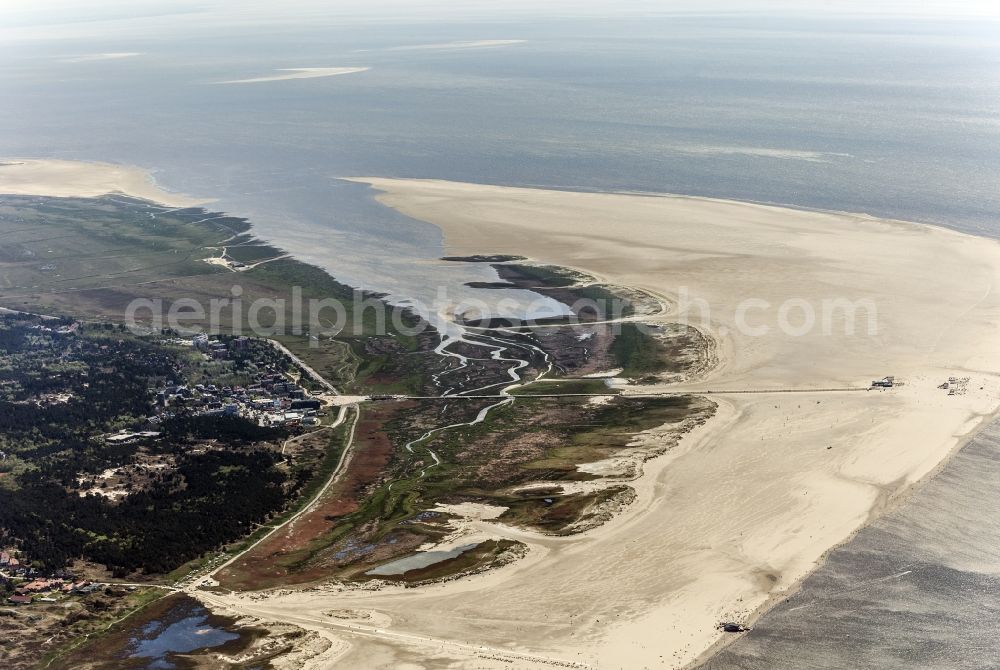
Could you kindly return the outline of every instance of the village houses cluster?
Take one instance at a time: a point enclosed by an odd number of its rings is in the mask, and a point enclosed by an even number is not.
[[[188,412],[203,416],[236,416],[250,420],[262,426],[280,426],[317,425],[320,421],[322,402],[289,377],[287,373],[273,365],[266,365],[255,374],[247,386],[219,386],[214,384],[179,385],[158,389],[156,402],[160,412],[151,420],[155,423],[174,415],[182,408]],[[190,343],[208,359],[225,360],[236,355],[252,341],[242,336],[226,343],[203,334],[193,338]]]
[[[44,578],[33,568],[24,564],[10,551],[1,551],[0,556],[0,581],[13,587],[13,594],[7,598],[7,603],[14,606],[26,605],[36,602],[56,602],[60,596],[80,595],[89,594],[102,586],[85,580],[79,580],[69,573]]]

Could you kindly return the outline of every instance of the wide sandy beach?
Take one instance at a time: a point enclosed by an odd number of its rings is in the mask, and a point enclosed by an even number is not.
[[[527,557],[491,573],[417,589],[391,588],[376,592],[321,589],[263,594],[197,594],[206,602],[257,617],[297,624],[330,640],[330,651],[312,662],[312,668],[505,668],[516,667],[677,668],[694,662],[722,638],[714,626],[722,619],[746,620],[801,580],[835,546],[937,469],[997,409],[1000,392],[1000,244],[919,224],[698,198],[549,191],[433,181],[369,178],[384,204],[441,227],[450,255],[504,253],[580,269],[609,282],[642,288],[675,303],[683,299],[703,308],[688,319],[716,341],[719,362],[705,377],[665,391],[755,390],[762,393],[709,395],[719,405],[717,415],[666,454],[647,463],[634,503],[613,521],[576,537],[548,537],[482,522],[480,529],[527,543]],[[159,190],[142,171],[110,165],[59,161],[25,161],[0,167],[0,192],[79,197],[118,191],[180,207],[196,201]],[[906,383],[886,391],[825,391],[864,386],[885,374]],[[861,305],[852,334],[835,300]],[[937,388],[950,377],[970,378],[961,395]],[[816,326],[796,332],[809,308],[816,313]],[[876,312],[872,331],[866,309]]]
[[[205,597],[243,612],[290,621],[344,643],[315,667],[330,667],[336,656],[348,668],[533,667],[569,662],[600,668],[670,668],[693,663],[722,638],[714,627],[721,619],[749,619],[797,583],[835,546],[937,469],[996,409],[1000,395],[1000,244],[938,228],[861,216],[684,197],[576,193],[432,181],[369,178],[382,203],[442,227],[448,254],[523,254],[537,261],[578,268],[614,283],[642,288],[674,301],[686,298],[710,311],[689,319],[717,341],[719,363],[705,378],[684,385],[684,390],[750,390],[775,392],[710,395],[720,405],[716,416],[667,454],[646,464],[646,475],[637,483],[638,499],[618,519],[575,538],[547,538],[505,528],[495,532],[525,541],[532,549],[524,560],[489,574],[426,588],[359,592],[314,591],[266,596]],[[905,383],[887,391],[825,391],[834,388],[865,387],[885,374]],[[953,396],[937,387],[950,377],[969,378],[965,392]],[[844,312],[823,305],[861,305],[852,334]],[[814,328],[799,328],[810,307],[817,317]],[[875,318],[871,331],[866,310],[874,304]]]
[[[89,162],[49,159],[0,159],[0,194],[40,195],[59,197],[94,197],[114,193],[119,193],[175,207],[195,206],[208,202],[165,190],[159,187],[148,172],[140,168],[99,162]]]

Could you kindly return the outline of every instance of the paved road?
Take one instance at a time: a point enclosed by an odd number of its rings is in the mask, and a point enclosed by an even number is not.
[[[339,395],[339,393],[332,383],[331,383],[281,343],[273,339],[269,341],[272,345],[290,358],[294,363],[305,371],[314,381],[322,386],[332,394]]]
[[[668,397],[677,395],[716,394],[753,394],[798,393],[808,394],[815,393],[851,392],[869,391],[869,387],[844,387],[842,388],[796,388],[774,389],[705,389],[695,388],[687,389],[679,388],[657,392],[593,393],[530,393],[502,395],[498,394],[492,395],[406,396],[395,396],[385,400],[444,400],[448,401],[462,399],[532,398],[585,397]]]
[[[182,590],[189,593],[196,591],[202,586],[213,580],[214,575],[229,566],[282,529],[313,509],[316,504],[329,489],[342,475],[350,461],[354,439],[354,425],[349,432],[348,441],[340,456],[338,463],[322,488],[314,495],[312,499],[297,512],[280,524],[274,527],[266,534],[247,548],[231,557],[224,563],[213,568],[207,573],[196,578],[188,584],[184,586]],[[347,406],[342,406],[336,421],[327,428],[335,428],[345,422],[347,411]],[[356,424],[358,415],[355,414],[354,423]]]

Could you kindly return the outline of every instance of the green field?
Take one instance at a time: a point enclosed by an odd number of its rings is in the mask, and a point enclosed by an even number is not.
[[[94,288],[122,282],[138,283],[168,276],[208,275],[219,271],[201,260],[216,254],[209,247],[247,230],[249,224],[241,218],[220,216],[205,222],[206,213],[198,208],[169,212],[140,201],[115,198],[83,199],[37,198],[2,195],[0,199],[0,296],[6,301],[21,294]]]
[[[373,381],[372,389],[415,390],[423,380],[419,370],[392,366],[384,354],[367,352],[358,342],[379,333],[380,300],[339,282],[322,269],[283,256],[282,251],[252,238],[248,221],[196,208],[173,211],[142,201],[118,196],[95,198],[44,198],[0,195],[0,307],[75,318],[124,322],[127,307],[134,299],[162,300],[164,314],[178,299],[195,300],[204,310],[206,318],[193,318],[188,311],[181,325],[190,329],[209,328],[213,300],[230,299],[239,291],[242,310],[226,305],[217,310],[216,332],[233,332],[235,324],[247,324],[251,304],[258,299],[277,300],[283,309],[261,309],[257,314],[260,325],[267,330],[284,323],[284,330],[259,334],[274,337],[335,384],[363,386],[373,371],[382,371]],[[344,306],[342,322],[332,309],[319,313],[318,326],[324,329],[339,325],[339,335],[310,339],[308,312],[304,310],[301,327],[295,329],[294,288],[305,306],[312,300],[334,299]],[[395,332],[388,317],[381,335],[411,353],[420,346],[414,336]],[[247,263],[276,259],[238,272],[205,261],[220,256],[225,248],[227,258]],[[151,322],[148,310],[138,310],[137,319]],[[404,323],[413,324],[416,319],[404,316]]]

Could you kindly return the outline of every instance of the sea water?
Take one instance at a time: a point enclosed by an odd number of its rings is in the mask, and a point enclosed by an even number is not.
[[[1000,30],[996,21],[715,13],[611,17],[482,17],[448,20],[319,10],[265,22],[249,9],[231,14],[201,6],[152,3],[146,13],[128,18],[71,22],[49,12],[0,29],[0,156],[49,157],[119,162],[150,168],[165,187],[216,200],[212,207],[251,218],[258,233],[353,285],[423,299],[442,285],[463,296],[462,283],[493,278],[490,268],[437,264],[443,240],[437,227],[410,219],[373,202],[369,187],[337,180],[347,176],[415,177],[586,190],[639,190],[732,198],[850,211],[933,223],[1000,237]],[[219,82],[269,75],[284,67],[370,67],[364,72],[333,77],[241,84]],[[483,39],[523,40],[502,46],[469,46]]]

